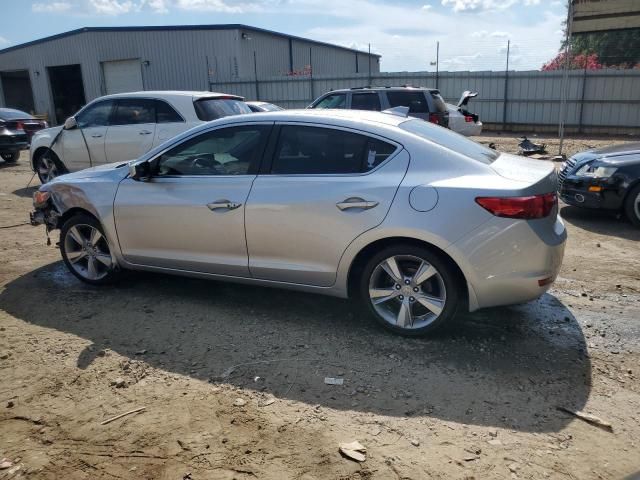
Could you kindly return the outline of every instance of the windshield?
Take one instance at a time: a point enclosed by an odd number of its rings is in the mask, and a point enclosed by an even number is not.
[[[402,129],[420,137],[438,144],[451,150],[483,163],[490,164],[498,158],[499,152],[488,148],[450,130],[449,129],[434,125],[419,119],[405,121],[399,125]]]
[[[209,121],[224,117],[248,113],[252,113],[250,108],[241,100],[225,98],[212,98],[208,99],[197,100],[194,104],[197,116],[200,120]]]

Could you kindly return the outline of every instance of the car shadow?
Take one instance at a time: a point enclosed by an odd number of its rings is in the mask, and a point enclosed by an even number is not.
[[[619,213],[602,210],[590,209],[576,207],[566,205],[561,208],[560,213],[563,219],[569,223],[589,232],[610,236],[614,236],[629,240],[640,241],[640,228],[635,227],[625,216]]]
[[[17,189],[12,192],[14,195],[25,198],[32,198],[34,193],[39,189],[39,185],[34,185],[36,186],[30,186]]]
[[[526,431],[557,432],[571,420],[556,410],[557,406],[579,410],[585,405],[590,391],[591,366],[578,322],[560,301],[550,294],[526,305],[491,309],[464,315],[429,339],[410,339],[393,335],[374,324],[365,313],[346,300],[282,290],[153,274],[130,274],[116,286],[96,288],[82,284],[68,273],[60,261],[10,281],[0,295],[0,307],[15,317],[32,324],[76,335],[92,342],[77,358],[77,368],[85,369],[108,349],[163,370],[214,383],[227,383],[278,397],[336,409],[396,416],[416,416],[473,425],[493,426]],[[325,385],[325,377],[343,377],[344,385]]]

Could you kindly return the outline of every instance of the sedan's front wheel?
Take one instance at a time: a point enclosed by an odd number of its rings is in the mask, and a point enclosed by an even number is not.
[[[438,255],[428,249],[410,245],[399,245],[384,249],[372,257],[364,269],[360,284],[360,294],[378,322],[386,328],[402,335],[411,336],[420,336],[428,334],[454,316],[460,299],[459,292],[460,288],[457,276],[453,268]]]
[[[103,230],[99,222],[94,218],[85,214],[79,214],[66,221],[61,228],[60,247],[63,260],[70,271],[79,279],[89,284],[98,285],[110,283],[116,279],[119,273]]]

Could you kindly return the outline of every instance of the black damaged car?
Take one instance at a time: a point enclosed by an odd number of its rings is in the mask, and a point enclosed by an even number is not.
[[[0,108],[0,157],[7,162],[12,163],[17,161],[20,155],[20,150],[29,148],[31,138],[35,132],[48,127],[47,122],[37,119],[29,114],[19,110],[8,108]]]
[[[640,227],[640,143],[630,143],[581,152],[568,159],[563,165],[558,176],[558,187],[560,198],[567,204],[579,207],[624,212],[633,224]]]

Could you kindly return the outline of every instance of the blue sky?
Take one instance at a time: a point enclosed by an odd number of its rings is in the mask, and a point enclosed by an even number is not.
[[[391,1],[369,0],[53,0],[10,1],[2,7],[3,20],[0,25],[0,49],[84,26],[165,25],[194,24],[241,23],[365,50],[370,42],[373,51],[382,55],[382,71],[422,71],[435,69],[436,42],[440,41],[440,70],[502,70],[505,66],[507,41],[511,40],[510,69],[520,70],[537,69],[557,53],[561,39],[561,23],[566,14],[565,1],[557,0],[406,0]]]

